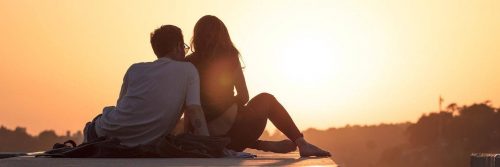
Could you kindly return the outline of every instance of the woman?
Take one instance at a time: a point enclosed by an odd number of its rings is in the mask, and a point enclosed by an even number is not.
[[[207,15],[201,18],[195,25],[191,46],[193,53],[187,57],[187,61],[193,63],[198,70],[200,78],[201,99],[204,112],[208,123],[208,127],[211,135],[225,135],[231,138],[231,142],[227,148],[237,151],[242,151],[247,148],[283,153],[294,151],[298,145],[300,156],[330,156],[329,152],[323,150],[307,142],[283,106],[270,94],[266,93],[262,93],[253,98],[249,102],[249,97],[241,65],[239,59],[239,52],[234,46],[231,40],[227,29],[223,22],[214,16]],[[291,140],[275,141],[264,141],[258,140],[265,128],[268,119],[282,132]],[[234,88],[236,88],[237,96],[234,95]]]

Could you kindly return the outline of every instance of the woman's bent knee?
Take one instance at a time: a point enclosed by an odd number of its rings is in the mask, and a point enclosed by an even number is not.
[[[271,94],[265,92],[263,93],[258,94],[255,98],[267,100],[275,99],[275,97]]]

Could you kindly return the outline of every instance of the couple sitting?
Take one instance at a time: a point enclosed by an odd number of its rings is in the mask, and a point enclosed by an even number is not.
[[[248,148],[279,153],[285,153],[294,151],[298,145],[300,156],[330,156],[329,152],[323,150],[307,142],[284,107],[279,103],[273,95],[265,93],[260,94],[250,100],[239,58],[239,53],[232,43],[227,29],[221,20],[214,16],[204,16],[195,25],[193,38],[191,44],[193,52],[190,56],[184,57],[190,47],[184,43],[182,32],[178,27],[171,25],[164,25],[154,31],[151,35],[151,45],[158,59],[152,62],[134,64],[126,72],[116,106],[103,108],[103,113],[87,124],[84,130],[85,141],[91,141],[101,136],[113,137],[119,139],[124,146],[135,146],[156,141],[172,132],[184,112],[185,124],[192,134],[206,136],[228,136],[231,140],[227,148],[238,152]],[[276,141],[264,141],[258,140],[265,128],[268,119],[290,140]],[[236,97],[233,91],[236,87]]]

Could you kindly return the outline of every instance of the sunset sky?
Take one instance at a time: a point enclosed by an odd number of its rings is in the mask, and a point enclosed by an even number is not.
[[[500,0],[420,0],[416,1],[404,0],[311,0],[296,1],[292,0],[275,1],[257,0],[229,1],[175,1],[27,0],[0,0],[0,124],[10,128],[17,126],[27,127],[30,133],[35,134],[45,129],[54,129],[61,135],[67,130],[81,130],[84,124],[98,114],[104,106],[115,105],[124,73],[132,63],[156,60],[149,43],[149,33],[162,24],[178,25],[183,31],[186,43],[190,41],[194,25],[199,18],[208,14],[217,16],[225,23],[246,67],[244,71],[251,97],[263,91],[274,94],[289,111],[302,130],[313,127],[323,129],[351,124],[371,124],[416,121],[422,114],[438,110],[438,96],[443,95],[445,103],[456,102],[461,105],[491,100],[494,106],[500,105]]]

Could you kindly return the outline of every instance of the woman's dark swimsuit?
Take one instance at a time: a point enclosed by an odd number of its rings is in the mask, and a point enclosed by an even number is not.
[[[191,62],[198,70],[200,78],[200,95],[203,109],[208,123],[222,114],[233,104],[238,103],[238,112],[235,121],[233,125],[226,135],[231,138],[231,142],[227,147],[236,151],[242,151],[246,148],[257,148],[259,138],[265,129],[266,125],[268,119],[275,125],[277,129],[284,133],[290,140],[294,141],[303,136],[284,107],[281,105],[273,95],[266,93],[262,93],[254,97],[246,104],[248,100],[248,93],[242,69],[237,55],[227,56],[219,56],[206,61],[202,57],[194,53],[187,57],[187,61]],[[235,87],[238,95],[234,96],[234,89]]]

